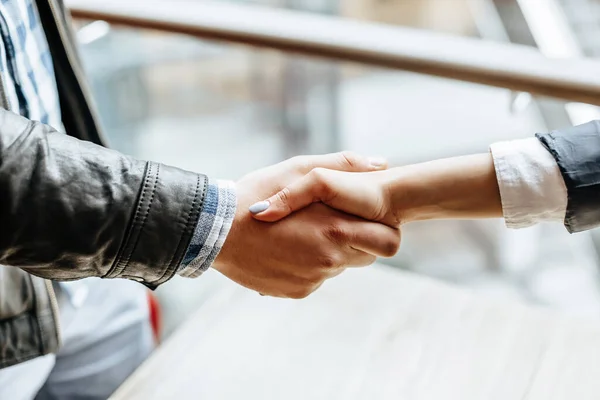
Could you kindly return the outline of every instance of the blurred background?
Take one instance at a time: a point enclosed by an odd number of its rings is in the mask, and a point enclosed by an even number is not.
[[[344,149],[387,157],[395,166],[433,159],[485,151],[493,141],[514,139],[599,118],[599,109],[590,105],[570,103],[497,88],[422,75],[307,58],[277,52],[204,41],[180,35],[114,27],[102,21],[77,21],[77,33],[86,67],[111,146],[125,153],[201,172],[215,178],[236,179],[253,170],[299,154],[327,153]],[[395,258],[379,260],[393,267],[427,275],[491,295],[555,308],[564,312],[600,318],[599,262],[600,236],[595,231],[570,236],[561,224],[539,226],[517,231],[505,230],[502,221],[447,221],[410,224],[404,228],[402,248]],[[536,47],[548,57],[598,57],[600,53],[600,0],[252,0],[256,4],[416,28]],[[165,335],[169,334],[193,311],[223,286],[231,284],[212,271],[197,280],[176,279],[158,290],[165,317]]]

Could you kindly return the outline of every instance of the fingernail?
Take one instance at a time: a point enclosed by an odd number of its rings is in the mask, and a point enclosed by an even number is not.
[[[262,212],[268,209],[270,205],[269,201],[264,200],[266,201],[261,201],[254,204],[249,207],[249,209],[250,213],[255,214]]]
[[[385,165],[387,161],[385,158],[381,157],[370,157],[369,160],[370,165],[376,168],[377,168],[381,167]]]

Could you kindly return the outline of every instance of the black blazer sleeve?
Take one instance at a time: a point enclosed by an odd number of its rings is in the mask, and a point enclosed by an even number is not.
[[[558,130],[543,134],[535,135],[556,160],[565,183],[568,195],[568,203],[564,222],[567,229],[570,233],[579,232],[600,226],[600,121],[593,121],[588,123],[562,130]]]

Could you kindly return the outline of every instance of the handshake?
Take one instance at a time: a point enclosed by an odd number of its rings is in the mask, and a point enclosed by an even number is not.
[[[217,270],[241,285],[266,295],[291,298],[304,298],[321,286],[324,281],[339,274],[349,267],[360,267],[372,264],[377,256],[390,257],[398,251],[400,244],[400,225],[411,221],[438,218],[496,217],[502,215],[493,162],[488,154],[442,160],[387,170],[387,161],[377,158],[369,158],[346,152],[326,155],[296,157],[270,167],[249,174],[236,183],[238,201],[236,214],[229,234],[213,266]]]

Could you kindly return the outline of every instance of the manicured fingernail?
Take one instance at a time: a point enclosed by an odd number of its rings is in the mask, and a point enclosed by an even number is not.
[[[257,214],[264,211],[268,209],[270,205],[269,201],[264,200],[266,201],[261,201],[254,204],[249,207],[249,211],[253,214]]]
[[[370,157],[369,160],[370,165],[376,168],[378,168],[384,166],[387,162],[387,160],[385,158],[381,157]]]

